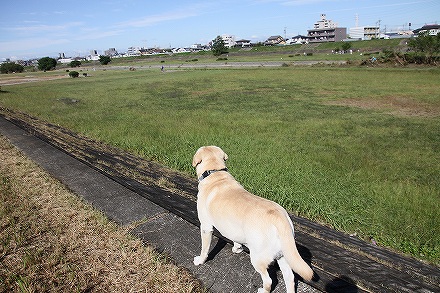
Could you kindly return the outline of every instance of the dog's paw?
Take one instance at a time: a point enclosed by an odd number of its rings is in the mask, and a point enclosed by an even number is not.
[[[198,266],[199,265],[203,264],[205,261],[205,259],[204,258],[200,256],[196,256],[195,258],[194,256],[194,262],[193,260],[194,265]]]
[[[240,244],[234,243],[234,245],[232,249],[232,252],[237,254],[242,252],[243,250],[242,245]]]
[[[267,291],[263,288],[259,288],[257,291],[257,293],[268,293],[268,291]]]

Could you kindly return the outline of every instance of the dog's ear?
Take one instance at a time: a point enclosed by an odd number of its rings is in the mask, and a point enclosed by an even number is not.
[[[193,158],[192,166],[195,167],[202,162],[202,158],[199,151],[197,151]]]

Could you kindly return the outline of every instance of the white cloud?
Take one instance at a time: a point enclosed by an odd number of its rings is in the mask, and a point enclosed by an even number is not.
[[[332,0],[293,0],[287,1],[283,0],[285,1],[281,1],[279,2],[283,5],[290,6],[298,6],[314,4],[325,2],[328,2]]]
[[[161,14],[148,16],[144,18],[140,19],[123,22],[115,26],[117,27],[145,27],[154,25],[162,22],[181,19],[197,16],[197,15],[198,14],[193,11],[175,11],[177,12],[172,12]]]
[[[16,27],[9,27],[3,28],[6,30],[15,32],[30,33],[51,32],[58,32],[63,31],[69,29],[73,27],[77,27],[85,24],[81,22],[71,22],[69,23],[62,24],[56,25],[50,25],[40,24],[24,26]]]
[[[31,38],[29,39],[25,39],[13,41],[8,41],[0,42],[0,46],[1,50],[0,53],[5,52],[16,52],[25,50],[29,48],[33,49],[40,48],[48,47],[61,44],[69,43],[70,41],[66,39],[59,39],[53,40],[55,39],[41,38]]]
[[[115,26],[117,27],[143,27],[152,26],[164,22],[182,19],[189,18],[201,15],[212,11],[213,7],[218,5],[219,3],[202,2],[200,3],[195,3],[195,4],[159,14],[152,15],[146,16],[142,18],[121,22]]]
[[[74,36],[74,39],[77,40],[88,40],[99,39],[114,36],[120,35],[124,33],[126,31],[122,30],[118,30],[104,31],[106,32],[95,30],[91,30],[86,33],[81,33]]]

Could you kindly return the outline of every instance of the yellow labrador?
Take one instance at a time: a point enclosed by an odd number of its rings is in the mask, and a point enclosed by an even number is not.
[[[299,254],[295,243],[293,225],[286,211],[278,204],[252,194],[244,189],[227,171],[225,162],[229,156],[220,148],[215,146],[206,146],[198,149],[193,158],[192,164],[196,169],[199,180],[197,200],[197,207],[200,223],[202,246],[200,256],[194,257],[194,265],[200,265],[206,261],[210,247],[212,234],[214,226],[223,235],[234,242],[232,252],[237,253],[242,252],[242,244],[249,248],[252,265],[261,276],[263,281],[263,287],[258,290],[259,293],[270,293],[272,281],[267,270],[270,263],[277,260],[285,281],[287,292],[294,292],[294,276],[292,269],[305,280],[311,280],[314,274],[312,270]]]

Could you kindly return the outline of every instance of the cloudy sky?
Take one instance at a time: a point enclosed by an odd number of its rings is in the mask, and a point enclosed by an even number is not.
[[[3,2],[1,6],[2,15],[0,19],[0,61],[9,58],[13,60],[48,56],[55,57],[62,52],[69,56],[85,56],[92,50],[96,50],[100,53],[109,48],[115,48],[120,52],[125,52],[129,46],[148,47],[186,47],[196,43],[206,44],[220,34],[229,34],[254,41],[263,41],[272,35],[280,35],[289,37],[300,34],[307,35],[307,29],[311,29],[322,13],[341,26],[349,28],[355,26],[356,14],[360,25],[376,25],[380,19],[381,29],[392,29],[407,28],[410,22],[413,29],[440,21],[440,0],[251,0],[170,0],[166,1],[156,0],[112,0],[104,1],[96,0],[88,1],[16,0]]]

